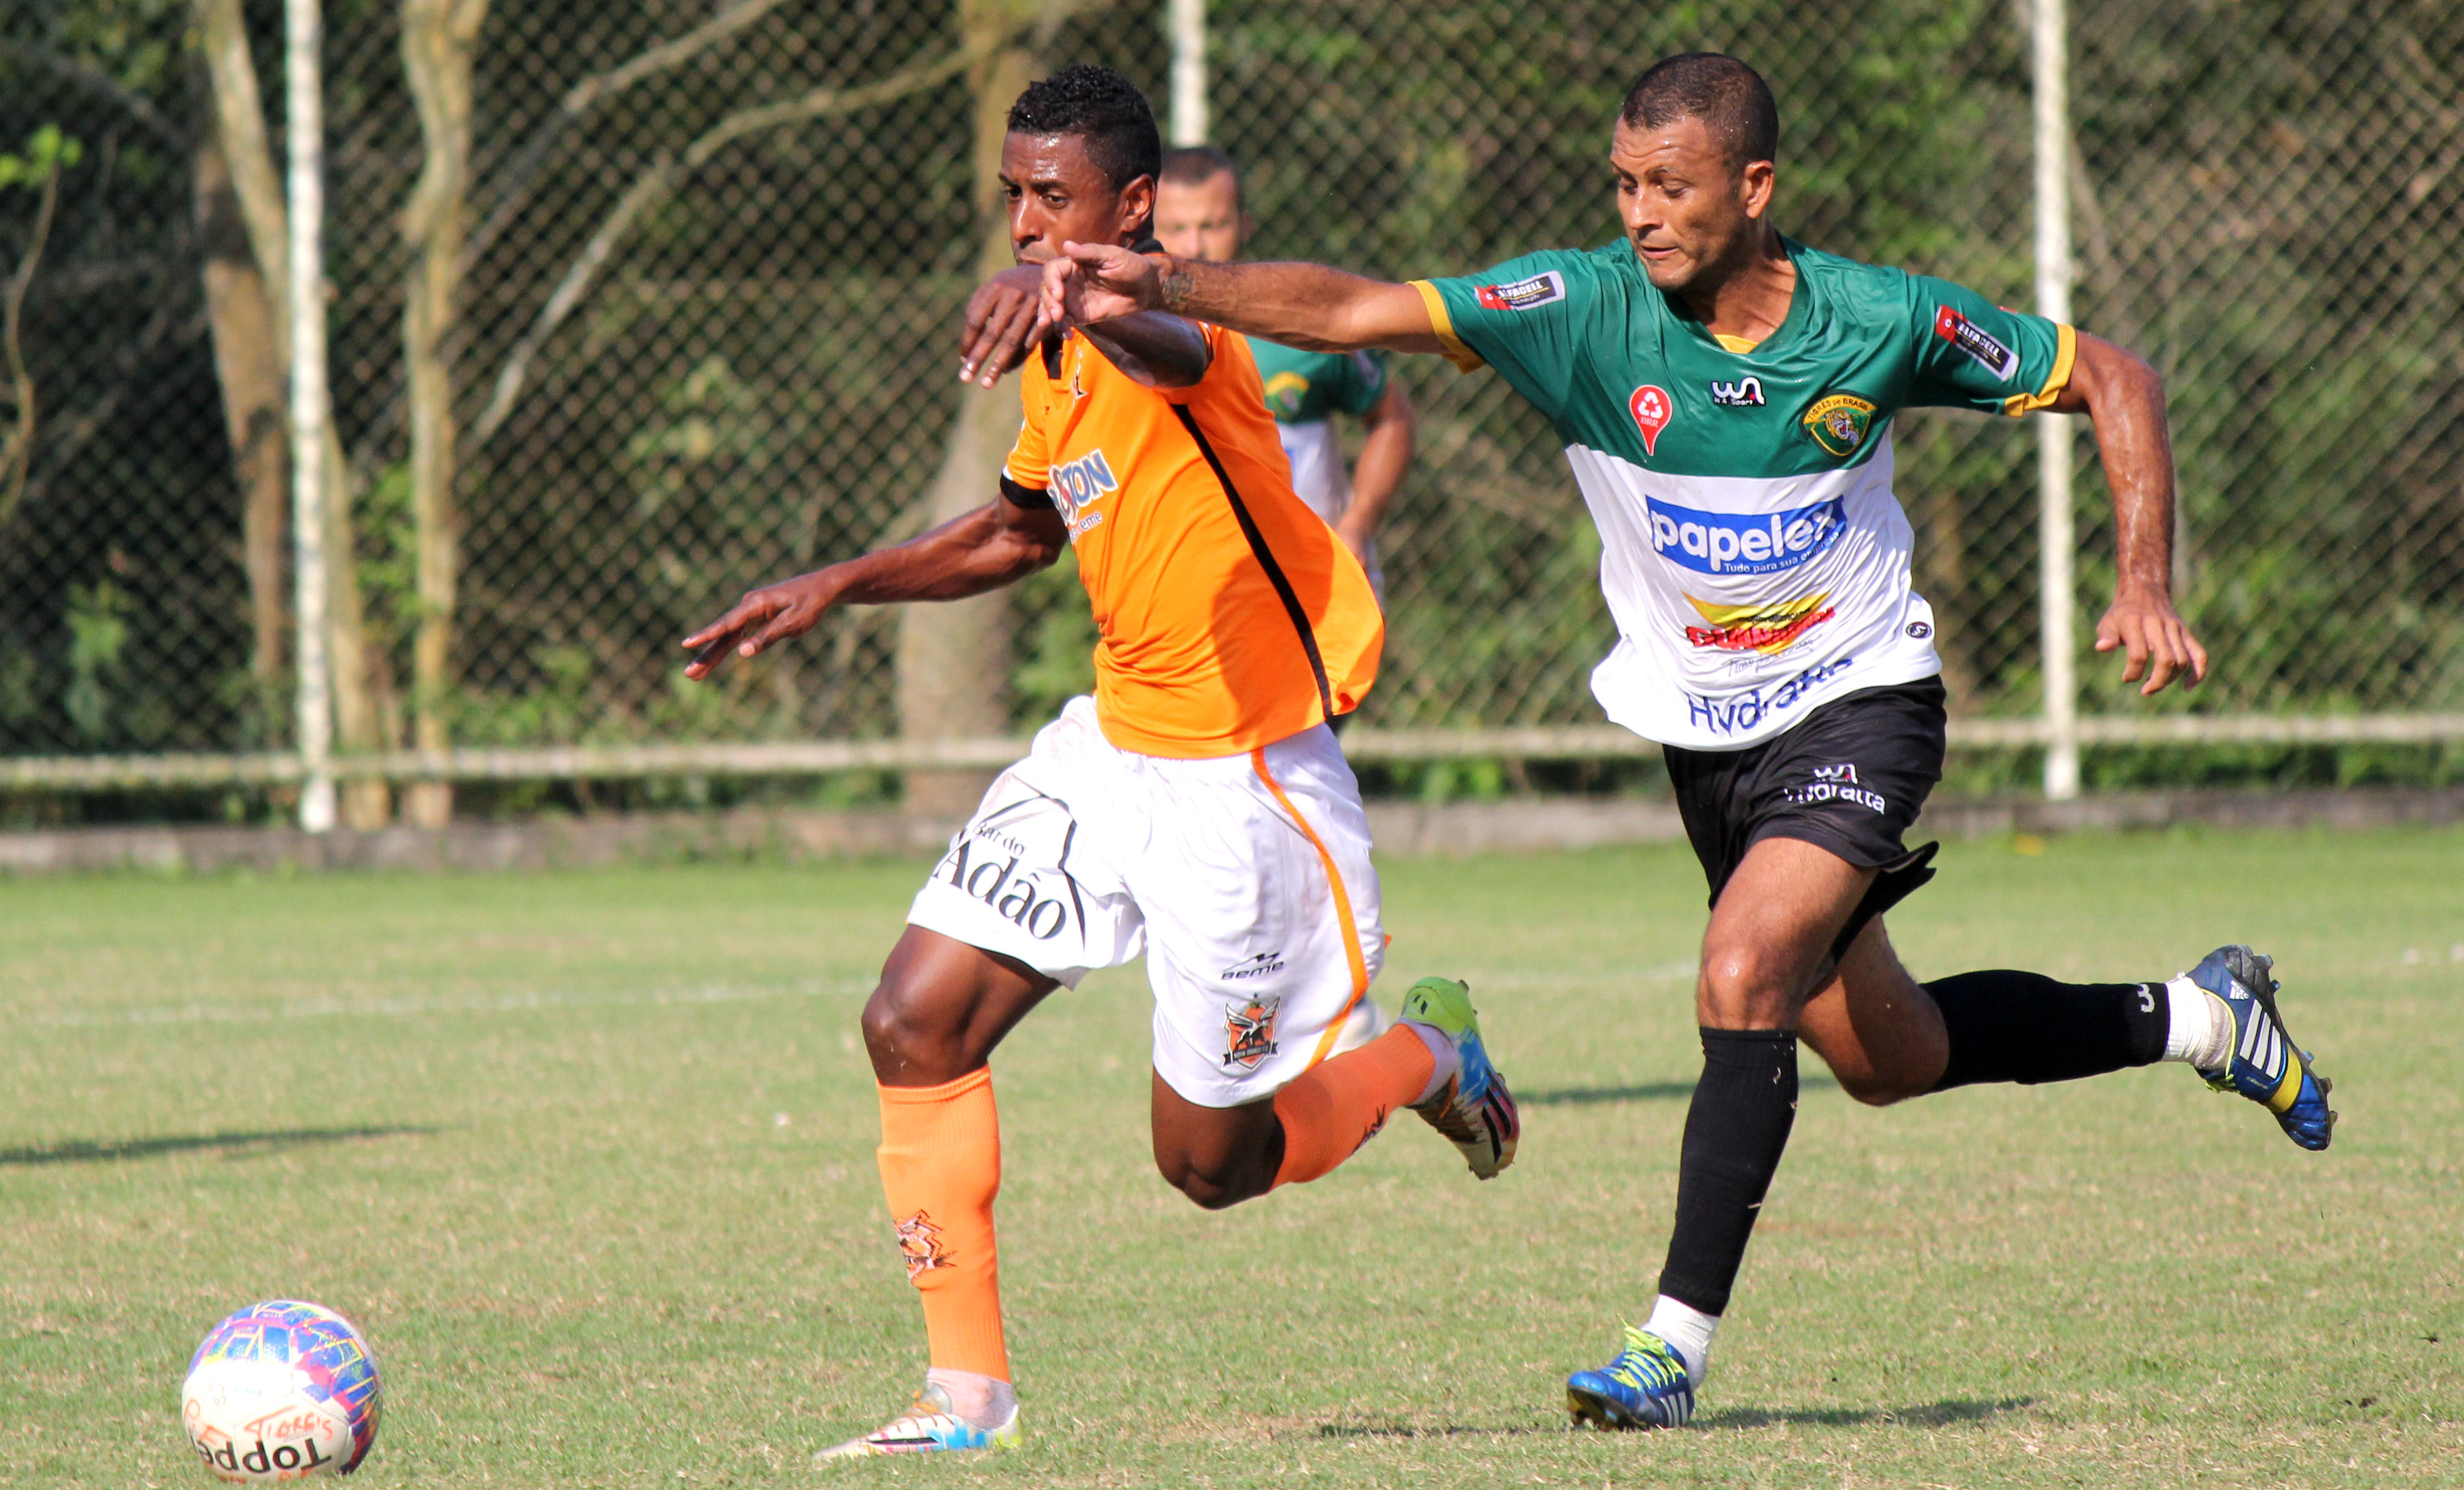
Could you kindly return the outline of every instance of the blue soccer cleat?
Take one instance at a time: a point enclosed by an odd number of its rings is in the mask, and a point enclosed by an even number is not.
[[[1628,1323],[1622,1352],[1604,1368],[1575,1372],[1567,1382],[1567,1407],[1574,1424],[1609,1429],[1674,1428],[1689,1421],[1695,1406],[1693,1386],[1682,1357],[1665,1340]]]
[[[1018,1409],[1013,1405],[1005,1421],[992,1430],[981,1429],[958,1416],[947,1392],[938,1384],[929,1384],[916,1397],[913,1410],[871,1433],[816,1453],[813,1457],[816,1464],[836,1459],[946,1451],[987,1451],[1016,1447],[1022,1440]]]
[[[2313,1071],[2310,1053],[2296,1048],[2285,1031],[2275,996],[2279,986],[2271,976],[2273,959],[2238,945],[2216,948],[2185,976],[2197,986],[2220,999],[2234,1020],[2233,1048],[2224,1069],[2201,1072],[2214,1090],[2237,1093],[2270,1109],[2288,1137],[2302,1148],[2317,1151],[2328,1148],[2337,1116],[2325,1102],[2333,1082]]]
[[[1519,1115],[1504,1079],[1489,1060],[1465,984],[1433,976],[1419,980],[1407,993],[1398,1017],[1435,1030],[1453,1044],[1458,1056],[1458,1072],[1425,1101],[1412,1109],[1458,1148],[1478,1179],[1490,1180],[1513,1162],[1519,1140]]]

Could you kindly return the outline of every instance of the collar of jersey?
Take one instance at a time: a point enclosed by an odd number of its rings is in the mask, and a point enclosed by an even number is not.
[[[1799,331],[1808,316],[1809,285],[1802,256],[1805,246],[1782,234],[1783,247],[1796,272],[1796,282],[1792,292],[1790,306],[1779,326],[1748,352],[1737,352],[1724,345],[1707,328],[1663,294],[1661,299],[1670,318],[1702,346],[1726,356],[1745,358],[1767,356],[1773,348],[1784,345]],[[1633,257],[1630,245],[1627,253],[1638,274],[1641,274],[1640,259]],[[1661,293],[1652,286],[1654,294]]]

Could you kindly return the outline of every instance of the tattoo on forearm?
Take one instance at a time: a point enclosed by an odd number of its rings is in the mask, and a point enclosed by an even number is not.
[[[1185,260],[1175,257],[1168,259],[1159,277],[1159,283],[1163,309],[1175,312],[1182,311],[1193,289],[1194,276]]]

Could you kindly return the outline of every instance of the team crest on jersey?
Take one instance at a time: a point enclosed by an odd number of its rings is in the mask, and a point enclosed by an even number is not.
[[[913,1215],[896,1221],[897,1244],[912,1281],[919,1279],[925,1272],[953,1265],[941,1239],[942,1230],[931,1221],[927,1212],[919,1209]]]
[[[1666,391],[1657,386],[1645,385],[1636,389],[1630,396],[1630,410],[1645,443],[1647,456],[1656,455],[1656,439],[1673,419],[1673,403]]]
[[[1844,457],[1854,453],[1862,443],[1870,431],[1876,405],[1853,394],[1830,394],[1817,401],[1803,417],[1804,426],[1822,448],[1831,455]]]
[[[1758,376],[1749,375],[1736,382],[1714,381],[1709,384],[1711,403],[1718,407],[1762,407],[1767,401]]]
[[[1564,277],[1559,272],[1550,271],[1531,278],[1508,283],[1477,286],[1474,297],[1481,307],[1493,311],[1518,311],[1530,309],[1563,300],[1566,296]]]
[[[1281,1003],[1280,996],[1261,997],[1225,1005],[1227,1043],[1222,1064],[1253,1072],[1278,1048],[1275,1036]]]
[[[1298,414],[1310,386],[1308,378],[1298,372],[1284,370],[1267,379],[1264,386],[1265,402],[1280,418],[1290,419]]]
[[[2019,357],[2014,350],[1969,320],[1953,306],[1939,306],[1933,327],[1937,335],[1956,347],[1999,380],[2007,382],[2018,370]]]

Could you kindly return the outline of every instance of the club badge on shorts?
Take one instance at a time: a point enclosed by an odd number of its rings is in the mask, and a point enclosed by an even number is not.
[[[1276,1051],[1275,1030],[1281,1004],[1280,996],[1249,999],[1226,1005],[1226,1048],[1221,1064],[1252,1072]]]

